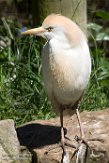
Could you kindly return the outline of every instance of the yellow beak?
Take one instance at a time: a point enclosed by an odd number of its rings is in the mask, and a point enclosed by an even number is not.
[[[25,31],[20,34],[25,35],[29,35],[30,34],[35,35],[39,35],[45,32],[47,32],[45,31],[47,30],[42,27],[38,27],[40,28],[35,28],[28,30]]]

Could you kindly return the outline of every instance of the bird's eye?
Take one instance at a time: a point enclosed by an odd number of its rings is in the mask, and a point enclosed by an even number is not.
[[[53,28],[54,27],[50,27],[46,28],[48,32],[51,32]]]

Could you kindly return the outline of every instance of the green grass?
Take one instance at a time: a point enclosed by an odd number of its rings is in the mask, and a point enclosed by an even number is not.
[[[20,37],[19,26],[15,24],[11,21],[7,21],[6,22],[4,18],[0,23],[2,27],[1,32],[0,40],[4,41],[4,45],[0,45],[1,49],[0,50],[0,119],[5,119],[10,118],[14,119],[17,125],[33,120],[38,119],[48,119],[55,116],[51,109],[51,106],[44,91],[41,76],[41,57],[40,53],[42,46],[42,41],[37,41],[36,38],[31,36],[27,37]],[[81,111],[86,109],[90,111],[92,110],[103,109],[109,106],[108,100],[109,98],[109,61],[104,56],[104,49],[101,48],[97,42],[97,41],[92,39],[91,41],[92,65],[92,72],[91,79],[84,96],[81,103]],[[96,45],[99,47],[94,46],[96,41]],[[8,41],[7,43],[6,38]]]

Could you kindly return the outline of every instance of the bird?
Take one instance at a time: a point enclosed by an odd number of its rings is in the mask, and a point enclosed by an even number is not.
[[[61,140],[62,148],[64,153],[66,152],[65,147],[64,125],[63,124],[64,116],[70,116],[75,113],[76,113],[78,121],[80,127],[81,139],[84,139],[85,136],[80,117],[79,111],[79,107],[78,107],[85,90],[90,79],[91,71],[91,58],[87,39],[86,35],[80,28],[76,23],[69,18],[60,14],[49,14],[44,20],[41,27],[30,29],[23,32],[21,33],[24,35],[34,35],[42,37],[46,40],[46,42],[42,50],[42,73],[45,91],[47,92],[48,97],[51,102],[54,111],[60,116],[61,132]]]

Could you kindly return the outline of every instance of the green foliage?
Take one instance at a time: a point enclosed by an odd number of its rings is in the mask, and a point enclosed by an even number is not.
[[[104,20],[108,20],[109,22],[109,13],[104,11],[97,11],[95,12],[96,16],[97,16],[103,19]]]
[[[1,22],[2,24],[3,22],[2,27],[4,23],[5,22],[7,28],[2,29],[1,34],[2,32],[2,41],[0,53],[0,114],[0,119],[9,118],[13,118],[17,123],[18,124],[28,121],[41,118],[46,119],[51,118],[49,117],[54,116],[54,114],[50,112],[50,105],[48,102],[47,98],[43,89],[41,77],[41,65],[40,54],[39,52],[41,47],[41,43],[37,42],[36,38],[31,37],[22,38],[20,35],[20,31],[18,34],[18,29],[15,28],[15,29],[12,35],[12,31],[11,26],[8,25],[9,22],[6,22],[5,19]],[[8,37],[9,40],[10,38],[10,43],[8,46],[4,40],[5,36],[5,33],[7,33]],[[11,35],[8,35],[10,30]]]
[[[91,35],[89,42],[90,42],[90,46],[92,59],[92,70],[91,79],[87,89],[84,97],[81,104],[81,108],[82,110],[86,109],[91,110],[102,109],[108,107],[109,107],[109,69],[109,57],[106,57],[106,49],[108,48],[106,43],[109,41],[109,29],[108,27],[104,28],[104,27],[95,23],[90,23],[87,25]],[[101,14],[103,19],[103,14],[105,12],[99,12],[99,16],[101,16]],[[98,12],[97,13],[98,15]],[[105,13],[106,15],[106,12]]]
[[[27,37],[21,37],[19,30],[21,26],[18,22],[14,22],[11,20],[6,20],[2,17],[0,24],[0,34],[1,32],[0,41],[0,119],[12,118],[19,124],[32,120],[39,119],[48,119],[56,115],[51,111],[51,106],[47,99],[47,97],[44,91],[41,76],[41,59],[40,52],[42,48],[42,41],[37,41],[36,38],[31,36]],[[88,27],[93,35],[89,40],[92,58],[92,73],[90,82],[81,103],[81,110],[85,109],[90,110],[102,109],[109,106],[108,100],[109,96],[109,60],[106,56],[106,52],[103,46],[109,38],[108,28],[104,29],[104,27],[95,23],[89,23]],[[103,13],[97,14],[103,18]]]

